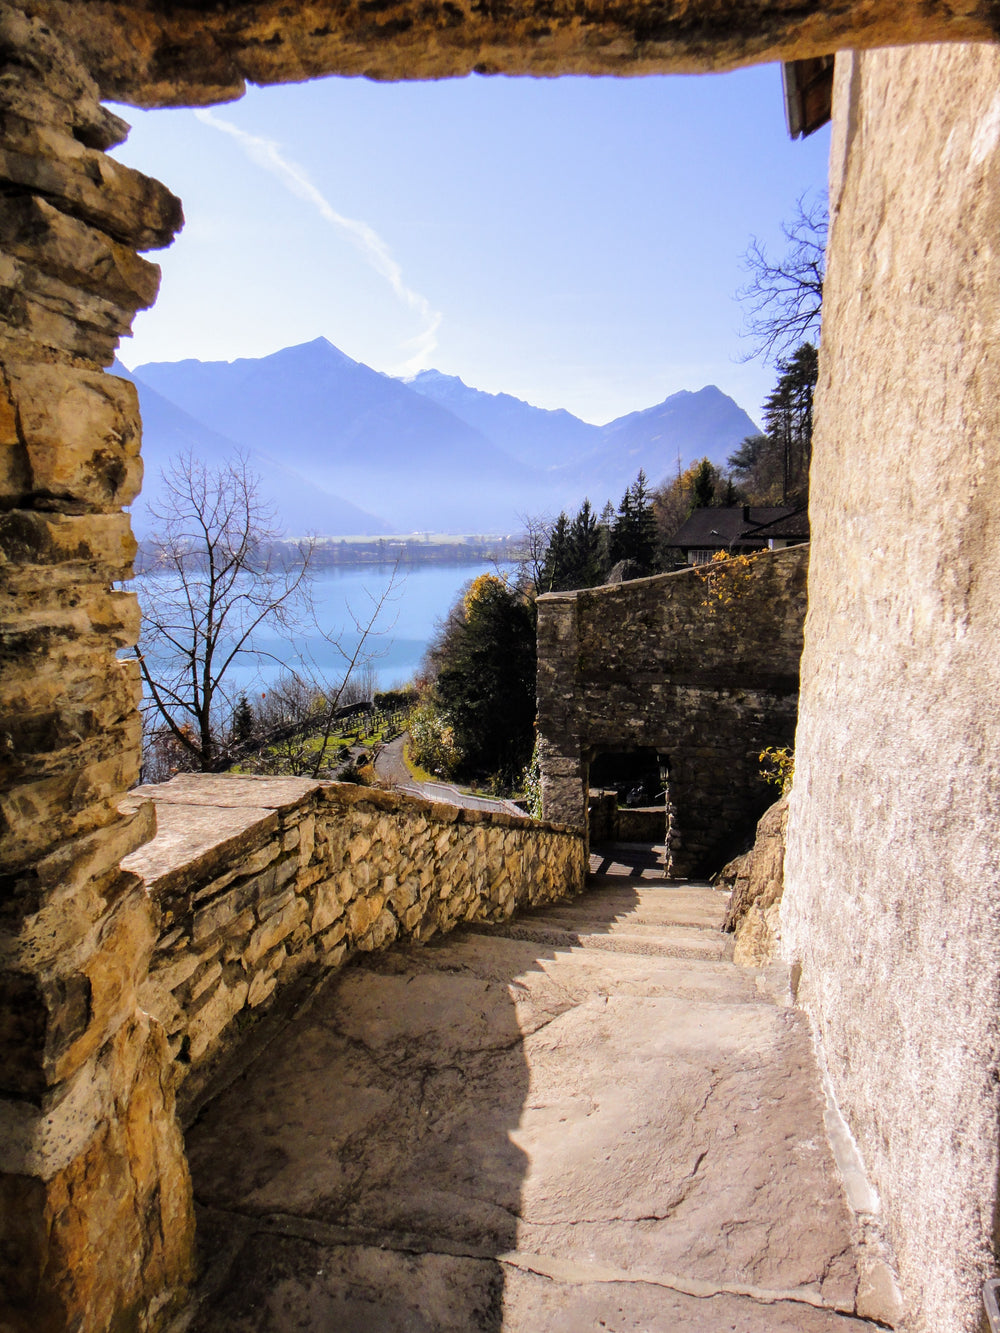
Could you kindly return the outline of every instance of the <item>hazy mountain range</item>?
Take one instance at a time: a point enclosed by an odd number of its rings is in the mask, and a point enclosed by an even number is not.
[[[140,365],[131,374],[118,364],[114,370],[137,383],[143,416],[146,481],[133,513],[139,535],[150,529],[146,504],[162,493],[159,473],[177,453],[189,450],[211,464],[240,449],[248,455],[289,534],[356,535],[419,531],[502,532],[518,528],[518,516],[575,509],[586,495],[599,510],[608,498],[616,503],[642,466],[653,485],[703,455],[720,464],[756,426],[743,409],[714,386],[673,394],[660,404],[596,427],[565,411],[542,410],[505,394],[490,394],[467,387],[460,379],[429,369],[407,382],[371,370],[322,338],[257,359],[205,363],[194,360]]]

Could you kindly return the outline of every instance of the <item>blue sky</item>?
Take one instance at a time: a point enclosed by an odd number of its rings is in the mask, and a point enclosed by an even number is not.
[[[774,373],[759,363],[741,364],[741,257],[752,234],[780,250],[780,225],[800,194],[825,187],[829,130],[793,144],[784,129],[779,67],[764,66],[725,75],[631,79],[471,79],[391,85],[341,79],[250,91],[242,100],[207,112],[119,109],[134,130],[116,156],[167,183],[184,201],[187,225],[171,249],[151,256],[164,267],[161,294],[155,309],[139,316],[121,357],[131,367],[150,360],[221,359],[260,355],[322,335],[359,361],[395,375],[433,366],[490,392],[505,391],[544,407],[563,407],[596,423],[654,404],[676,390],[716,383],[756,417]]]

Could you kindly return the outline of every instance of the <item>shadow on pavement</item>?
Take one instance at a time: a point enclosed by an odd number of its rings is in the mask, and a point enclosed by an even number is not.
[[[204,1109],[187,1135],[205,1277],[191,1333],[275,1333],[304,1329],[334,1333],[495,1333],[503,1326],[504,1270],[496,1257],[517,1249],[522,1184],[531,1162],[514,1140],[531,1089],[523,1042],[582,1001],[544,967],[558,951],[529,938],[533,918],[542,926],[546,909],[517,918],[517,939],[483,929],[363,958],[327,978],[289,1025],[238,1079]],[[619,881],[616,893],[588,895],[559,909],[580,912],[580,930],[599,935],[633,907],[637,894]]]

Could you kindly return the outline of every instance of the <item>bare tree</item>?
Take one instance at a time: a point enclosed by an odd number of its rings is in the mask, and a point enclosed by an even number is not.
[[[523,514],[518,516],[523,526],[523,536],[518,540],[517,547],[515,584],[530,595],[536,596],[545,591],[543,578],[546,556],[554,522],[546,515],[535,515]],[[501,566],[494,560],[495,571],[501,576]]]
[[[742,333],[754,340],[752,349],[744,360],[759,358],[775,362],[807,341],[819,343],[828,223],[828,205],[825,193],[810,202],[804,194],[798,199],[793,217],[781,226],[788,248],[780,260],[771,261],[763,243],[753,236],[742,260],[751,280],[737,292],[737,298],[746,303]]]
[[[303,655],[299,672],[284,672],[268,692],[262,713],[262,744],[247,765],[259,772],[281,772],[316,778],[329,775],[334,759],[339,758],[342,710],[349,705],[371,701],[379,684],[370,647],[372,636],[385,630],[380,624],[385,609],[399,585],[398,562],[387,584],[378,593],[369,593],[369,605],[361,615],[348,608],[354,624],[353,636],[337,635],[328,630],[319,633],[342,660],[335,682],[331,682],[310,658]]]
[[[160,526],[147,545],[149,566],[142,590],[143,625],[136,653],[146,688],[146,710],[152,731],[167,739],[187,766],[210,772],[226,763],[227,722],[235,708],[230,689],[231,670],[239,660],[269,656],[258,640],[263,631],[291,636],[311,612],[310,584],[312,543],[279,547],[273,509],[259,495],[257,479],[242,456],[212,471],[190,454],[179,457],[164,474],[165,496],[150,512]]]
[[[146,688],[147,775],[157,781],[180,768],[220,770],[237,758],[255,768],[319,776],[331,761],[340,708],[373,695],[376,682],[370,643],[398,581],[398,566],[381,592],[368,594],[370,604],[360,616],[349,609],[355,631],[343,633],[318,625],[313,598],[313,542],[291,543],[279,540],[272,507],[259,497],[259,481],[241,456],[213,471],[188,454],[177,459],[164,476],[165,498],[151,510],[160,528],[145,545],[142,633],[136,651]],[[281,675],[256,707],[250,706],[242,687],[232,688],[232,667],[249,659],[261,666],[268,659],[282,663]],[[307,639],[321,639],[340,661],[334,677],[321,670],[307,648]],[[265,647],[264,636],[286,640],[290,650],[279,656]]]

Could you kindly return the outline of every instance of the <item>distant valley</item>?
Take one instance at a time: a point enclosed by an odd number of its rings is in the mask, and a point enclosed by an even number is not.
[[[720,464],[757,425],[734,401],[713,386],[673,394],[662,403],[597,427],[566,412],[539,409],[506,394],[489,394],[466,386],[460,379],[430,369],[405,382],[372,370],[322,338],[257,359],[205,363],[193,360],[140,365],[131,373],[118,364],[114,371],[137,383],[144,425],[145,484],[132,513],[138,536],[151,530],[147,505],[162,493],[159,473],[179,452],[190,451],[212,465],[238,449],[247,454],[288,535],[370,536],[420,531],[505,533],[519,528],[519,516],[575,509],[586,495],[599,509],[607,499],[617,500],[642,467],[653,485],[702,456]]]

